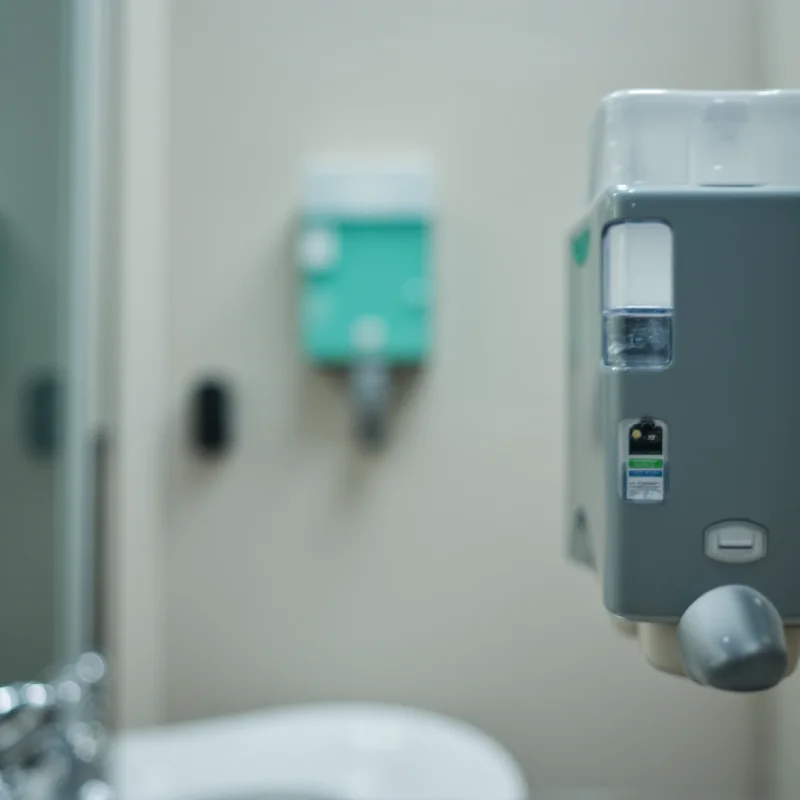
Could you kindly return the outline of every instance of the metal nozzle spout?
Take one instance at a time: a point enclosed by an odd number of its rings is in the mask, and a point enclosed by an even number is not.
[[[391,384],[390,370],[385,360],[375,357],[365,357],[354,364],[351,371],[351,401],[355,419],[355,433],[359,442],[366,447],[373,449],[382,445],[387,435],[389,403]]]

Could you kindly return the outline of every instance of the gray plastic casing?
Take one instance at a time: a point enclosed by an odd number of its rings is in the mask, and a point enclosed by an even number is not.
[[[749,585],[770,599],[786,623],[800,623],[800,356],[800,191],[742,187],[681,190],[616,187],[599,196],[573,235],[589,230],[588,255],[581,265],[569,259],[568,486],[570,550],[600,572],[606,609],[629,620],[675,622],[698,597],[716,587],[731,584]],[[665,221],[673,230],[673,354],[670,366],[658,371],[612,371],[602,364],[602,237],[608,225],[628,220]],[[666,421],[669,433],[669,488],[664,503],[645,505],[623,502],[619,490],[619,425],[622,419],[652,417]],[[728,520],[749,520],[767,529],[766,557],[752,563],[720,563],[705,555],[704,532],[710,525]]]

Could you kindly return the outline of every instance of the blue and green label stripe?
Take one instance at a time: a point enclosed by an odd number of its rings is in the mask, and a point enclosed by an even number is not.
[[[664,459],[652,458],[631,458],[628,462],[628,476],[632,478],[657,478],[661,479],[664,475],[663,470]]]

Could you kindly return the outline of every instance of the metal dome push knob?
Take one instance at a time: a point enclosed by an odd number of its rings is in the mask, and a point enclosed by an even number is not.
[[[787,673],[788,657],[782,618],[774,605],[763,595],[751,587],[740,585],[727,585],[710,590],[697,599],[684,613],[678,625],[678,636],[687,675],[697,683],[732,692],[751,692],[767,690],[778,684]]]

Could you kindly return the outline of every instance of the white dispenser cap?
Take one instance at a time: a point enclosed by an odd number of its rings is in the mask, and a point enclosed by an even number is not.
[[[331,215],[341,218],[410,217],[428,219],[433,216],[435,203],[433,168],[425,156],[408,156],[388,160],[327,158],[315,160],[308,168],[303,188],[303,212],[312,215]]]
[[[592,132],[592,159],[590,181],[590,200],[611,186],[699,187],[704,186],[800,186],[800,90],[756,91],[698,91],[630,90],[611,94],[603,100],[595,116]]]

